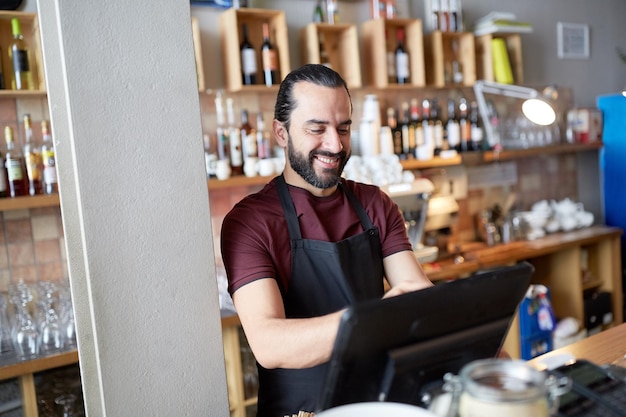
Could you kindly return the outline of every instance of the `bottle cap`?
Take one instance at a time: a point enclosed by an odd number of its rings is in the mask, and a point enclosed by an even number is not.
[[[20,22],[18,18],[12,18],[11,21],[12,30],[12,34],[15,35],[21,34],[21,29]]]

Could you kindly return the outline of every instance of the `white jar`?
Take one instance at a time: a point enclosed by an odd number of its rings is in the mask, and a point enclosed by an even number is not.
[[[571,381],[567,378],[558,380],[544,372],[539,371],[522,360],[486,359],[472,362],[463,367],[457,379],[458,388],[461,392],[458,404],[458,417],[499,417],[503,416],[512,417],[548,417],[558,408],[558,397],[568,391],[571,386]]]

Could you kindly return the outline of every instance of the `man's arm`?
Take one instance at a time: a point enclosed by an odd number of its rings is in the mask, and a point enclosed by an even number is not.
[[[331,355],[339,324],[342,311],[323,316],[303,319],[286,319],[281,294],[274,279],[268,278],[254,281],[239,288],[232,296],[234,304],[251,348],[257,361],[265,368],[305,368],[321,364],[329,360]]]
[[[398,252],[384,258],[383,263],[386,277],[391,287],[391,289],[385,294],[385,298],[390,297],[409,292],[422,289],[433,285],[426,275],[412,251],[407,250]]]

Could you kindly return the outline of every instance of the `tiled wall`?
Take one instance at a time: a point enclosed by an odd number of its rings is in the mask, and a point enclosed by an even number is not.
[[[6,291],[10,282],[16,282],[21,279],[28,283],[33,283],[39,280],[50,280],[59,282],[67,276],[67,267],[63,231],[59,207],[6,211],[0,214],[0,291]]]

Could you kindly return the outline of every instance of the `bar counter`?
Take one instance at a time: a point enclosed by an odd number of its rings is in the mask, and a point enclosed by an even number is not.
[[[557,349],[528,361],[527,362],[542,369],[541,362],[566,354],[571,355],[578,359],[585,359],[598,364],[610,364],[618,361],[622,359],[626,356],[626,322],[561,348]]]

